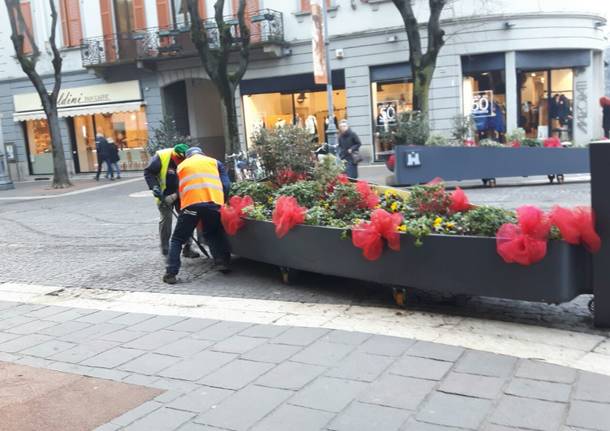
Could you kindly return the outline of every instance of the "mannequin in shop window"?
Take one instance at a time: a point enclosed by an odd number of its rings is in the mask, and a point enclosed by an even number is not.
[[[306,119],[305,122],[305,128],[307,131],[312,137],[312,141],[317,142],[318,140],[318,131],[317,118],[313,115],[310,114]]]
[[[505,138],[504,138],[506,131],[506,125],[504,119],[504,111],[498,102],[494,101],[489,112],[485,115],[479,115],[474,117],[475,125],[479,139],[485,139],[485,138],[497,140],[499,142],[504,142]]]
[[[552,123],[552,128],[553,136],[557,136],[563,139],[562,132],[567,131],[572,116],[572,112],[569,99],[564,95],[559,93],[554,95],[550,102],[550,112]]]

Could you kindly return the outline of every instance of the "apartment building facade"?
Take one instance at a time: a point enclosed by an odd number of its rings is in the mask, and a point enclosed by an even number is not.
[[[504,139],[507,132],[522,126],[529,136],[541,139],[551,135],[581,145],[601,135],[601,114],[597,102],[604,90],[605,17],[597,1],[538,0],[463,0],[449,3],[441,17],[447,40],[439,56],[430,95],[430,120],[434,132],[450,136],[455,116],[471,114],[483,105],[492,114],[477,123],[480,138]],[[145,142],[166,114],[175,120],[178,130],[196,140],[215,156],[223,156],[223,124],[218,93],[204,71],[188,33],[188,18],[182,0],[56,0],[62,24],[58,37],[64,59],[63,87],[60,99],[61,129],[70,171],[78,174],[97,170],[94,137],[98,132],[114,139],[121,151],[122,169],[141,170],[148,161]],[[408,44],[401,20],[391,0],[328,0],[331,61],[334,89],[334,109],[337,119],[346,118],[363,141],[363,155],[374,162],[391,149],[382,135],[393,127],[394,116],[412,109],[412,72],[409,63]],[[254,130],[291,124],[303,125],[323,141],[328,109],[324,88],[314,83],[311,60],[311,23],[307,0],[248,0],[248,18],[252,31],[252,60],[237,94],[242,144],[246,147]],[[48,128],[32,86],[21,72],[12,52],[6,9],[0,7],[0,109],[3,140],[10,158],[13,179],[52,173]],[[22,11],[42,52],[39,67],[51,83],[49,55],[46,42],[50,25],[48,0],[23,0]],[[212,43],[217,34],[213,20],[213,0],[199,0],[200,12]],[[225,13],[231,24],[237,1],[227,0]],[[416,2],[417,15],[425,22],[426,1]]]

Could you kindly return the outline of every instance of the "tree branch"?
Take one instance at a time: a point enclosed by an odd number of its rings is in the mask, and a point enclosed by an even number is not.
[[[58,15],[54,0],[49,0],[52,21],[51,26],[51,33],[49,39],[49,41],[53,56],[52,62],[54,73],[54,80],[55,80],[51,96],[56,102],[60,91],[62,80],[61,73],[63,60],[60,52],[57,46],[56,39],[56,32],[58,20]]]
[[[423,54],[421,41],[421,37],[419,31],[419,24],[415,15],[411,4],[411,0],[392,0],[399,12],[403,20],[408,39],[410,56],[410,62],[416,66],[420,64]]]
[[[444,39],[445,32],[441,29],[440,18],[443,9],[447,3],[447,0],[429,0],[430,16],[427,27],[428,29],[428,45],[426,53],[424,57],[424,63],[427,63],[433,60],[435,61],[438,53],[444,44]]]
[[[231,75],[230,79],[235,85],[239,83],[243,77],[247,69],[249,62],[249,51],[251,39],[251,31],[246,21],[245,12],[246,0],[240,0],[237,15],[239,26],[239,32],[241,40],[239,57],[239,64],[237,70]]]

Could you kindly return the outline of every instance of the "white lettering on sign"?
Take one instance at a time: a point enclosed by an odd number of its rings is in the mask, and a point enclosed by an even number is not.
[[[420,154],[415,152],[411,152],[407,154],[407,167],[412,167],[421,166]]]
[[[488,90],[486,91],[481,91],[473,92],[472,101],[472,109],[471,114],[475,117],[489,117],[495,115],[493,108],[494,96],[493,91]]]
[[[586,134],[588,131],[588,104],[587,83],[586,81],[576,82],[575,88],[576,90],[576,96],[575,109],[577,126],[581,132]]]

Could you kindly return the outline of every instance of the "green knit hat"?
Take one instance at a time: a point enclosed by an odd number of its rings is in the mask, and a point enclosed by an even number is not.
[[[174,152],[178,155],[182,157],[184,157],[189,148],[190,148],[189,145],[188,145],[184,143],[181,143],[174,146]]]

